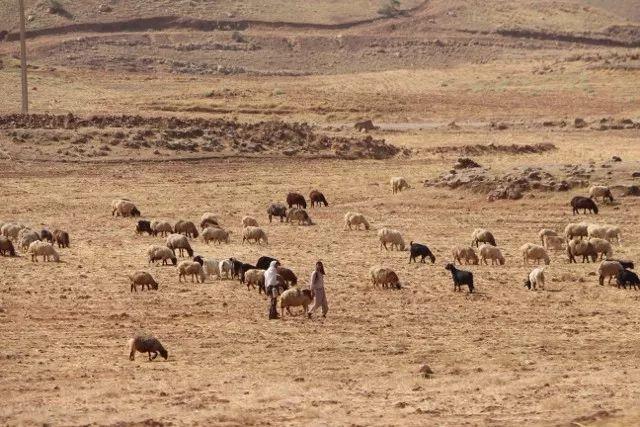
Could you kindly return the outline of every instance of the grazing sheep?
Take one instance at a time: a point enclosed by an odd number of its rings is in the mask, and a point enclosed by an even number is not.
[[[38,233],[28,228],[25,228],[19,231],[18,237],[19,247],[24,251],[26,251],[31,243],[36,241],[40,241],[40,237]]]
[[[190,221],[179,220],[174,227],[174,233],[179,234],[183,234],[189,237],[193,238],[197,238],[199,234],[197,229],[194,223]]]
[[[529,260],[534,260],[534,262],[539,263],[543,260],[546,265],[550,265],[550,259],[545,248],[539,245],[529,243],[525,243],[520,249],[522,253],[523,257],[523,262],[527,265]]]
[[[326,208],[328,205],[328,203],[325,197],[322,193],[317,190],[314,190],[310,192],[309,197],[311,202],[311,206],[312,208],[316,205],[321,206],[323,203]]]
[[[600,254],[600,259],[603,259],[605,255],[607,258],[611,258],[613,255],[613,249],[611,243],[604,239],[596,238],[590,238],[589,241],[593,246],[597,254]]]
[[[141,234],[145,232],[149,233],[148,234],[148,235],[152,235],[155,233],[154,232],[151,227],[151,222],[146,220],[139,220],[136,226],[135,230],[137,234]]]
[[[560,251],[564,249],[564,240],[562,237],[558,236],[544,236],[544,247],[548,250],[555,250]]]
[[[298,285],[297,284],[297,277],[293,271],[289,269],[284,267],[278,266],[277,269],[277,274],[281,276],[287,285],[292,286]]]
[[[289,210],[286,218],[286,222],[293,224],[293,221],[298,221],[298,225],[313,225],[313,223],[307,212],[303,209],[297,208],[293,208]]]
[[[31,256],[32,262],[37,262],[37,256],[42,256],[44,261],[49,261],[50,256],[55,262],[59,262],[60,260],[58,253],[54,249],[53,245],[47,242],[43,242],[38,240],[31,243],[28,248],[28,252]]]
[[[242,219],[242,226],[245,227],[250,226],[259,227],[258,221],[254,218],[250,216],[244,216]]]
[[[158,284],[148,272],[142,271],[137,271],[131,275],[127,275],[131,283],[131,292],[137,292],[137,286],[141,284],[141,290],[144,291],[146,285],[148,290],[158,290]]]
[[[68,248],[70,244],[70,238],[68,232],[61,230],[58,229],[54,230],[53,235],[55,242],[58,246],[58,248]]]
[[[530,272],[527,278],[524,283],[524,286],[531,290],[536,290],[538,286],[543,290],[545,285],[545,280],[544,271],[545,267],[537,267]]]
[[[595,202],[591,199],[587,197],[580,196],[576,196],[571,200],[570,204],[572,207],[574,215],[579,214],[579,209],[583,209],[583,214],[586,214],[587,210],[595,214],[598,214],[598,208]]]
[[[308,313],[308,307],[312,302],[314,298],[313,294],[311,290],[307,289],[292,288],[285,291],[281,294],[280,299],[281,314],[284,315],[285,309],[291,317],[293,315],[290,310],[290,307],[294,307],[303,306],[304,310],[304,314]]]
[[[589,224],[587,228],[587,233],[589,238],[595,237],[598,238],[604,238],[606,234],[607,228],[607,226],[603,226],[596,224]]]
[[[378,237],[380,242],[381,248],[383,247],[388,250],[387,244],[390,244],[392,251],[395,247],[398,250],[404,251],[405,247],[405,244],[400,232],[396,230],[387,228],[383,228],[378,231]]]
[[[426,245],[415,243],[412,240],[410,243],[410,253],[409,264],[412,261],[417,263],[416,259],[419,255],[421,258],[421,262],[425,264],[425,257],[429,257],[433,265],[436,259],[434,255]]]
[[[630,260],[612,259],[608,259],[606,260],[612,261],[616,261],[620,263],[625,269],[634,269],[634,262]]]
[[[478,266],[479,259],[474,249],[471,247],[457,246],[452,251],[452,255],[454,259],[458,264],[462,264],[463,259],[467,265],[471,263]]]
[[[251,286],[254,288],[259,287],[260,279],[263,279],[265,270],[259,269],[248,269],[244,274],[244,278],[243,283],[247,284],[247,288],[249,291]]]
[[[218,267],[219,277],[222,279],[224,275],[224,278],[228,279],[232,277],[233,269],[233,265],[231,261],[227,259],[219,261]]]
[[[383,290],[389,287],[397,289],[400,289],[401,287],[397,274],[392,270],[387,268],[383,268],[379,266],[375,266],[370,269],[371,278],[374,287],[382,286]]]
[[[151,228],[153,232],[153,235],[156,236],[159,234],[163,237],[168,236],[166,235],[174,233],[174,230],[171,224],[167,221],[152,221],[151,224]]]
[[[541,229],[538,234],[542,244],[544,245],[544,240],[545,236],[558,236],[557,232],[554,230],[544,228],[546,229]]]
[[[451,272],[454,284],[454,293],[456,290],[461,291],[462,285],[467,285],[469,290],[469,294],[474,292],[473,274],[471,272],[462,270],[458,270],[453,264],[450,263],[445,266],[445,269]]]
[[[360,229],[360,225],[364,225],[365,229],[368,230],[370,229],[370,225],[366,219],[362,214],[353,212],[347,212],[344,217],[345,223],[345,230],[347,226],[350,231],[354,225],[356,227],[356,231]]]
[[[118,209],[118,204],[122,201],[126,201],[131,202],[131,200],[127,198],[116,198],[118,199],[113,199],[111,203],[112,215],[112,216],[116,215],[116,213]]]
[[[407,189],[411,188],[405,178],[401,177],[392,177],[390,181],[390,183],[392,187],[392,193],[395,194],[402,191],[406,188]]]
[[[224,230],[220,228],[210,227],[206,227],[202,233],[203,240],[207,245],[211,240],[215,243],[229,243],[230,241],[229,232]]]
[[[307,205],[304,196],[301,194],[293,192],[287,194],[286,201],[290,209],[294,206],[305,209],[307,208]]]
[[[16,253],[12,242],[8,238],[4,236],[0,236],[0,253],[4,256],[8,255],[7,254],[8,252],[9,256],[16,256]]]
[[[504,265],[505,259],[500,249],[496,247],[489,244],[484,244],[479,247],[480,258],[481,262],[483,262],[488,265],[487,259],[491,260],[493,266],[497,263],[500,265]]]
[[[11,223],[5,223],[0,230],[3,236],[7,237],[13,241],[17,241],[19,232],[27,226],[21,224]]]
[[[246,263],[240,262],[238,265],[234,264],[234,269],[237,268],[237,275],[241,284],[245,282],[245,276],[248,271],[253,269],[257,269],[256,266]]]
[[[280,220],[282,223],[286,216],[287,212],[287,208],[284,204],[280,203],[273,203],[268,206],[267,212],[269,219],[270,224],[272,221],[272,217],[280,217]]]
[[[220,261],[216,259],[210,258],[204,258],[197,256],[193,258],[193,261],[199,262],[203,266],[203,270],[206,277],[210,277],[214,275],[219,278],[221,277],[220,270]]]
[[[115,209],[115,216],[130,217],[138,217],[142,214],[138,209],[133,202],[124,199],[117,202]]]
[[[201,229],[205,229],[208,226],[219,226],[219,223],[217,218],[213,213],[207,212],[202,215],[200,224],[201,228]]]
[[[261,256],[256,263],[256,268],[265,270],[269,268],[271,262],[275,261],[279,263],[279,261],[275,258],[274,258],[267,256]]]
[[[597,253],[593,245],[589,241],[585,240],[579,240],[573,239],[568,242],[567,248],[567,254],[569,259],[569,263],[577,263],[575,256],[582,256],[582,262],[589,262],[590,257],[594,263],[597,259]]]
[[[186,282],[186,276],[190,274],[192,283],[193,283],[195,278],[196,283],[204,283],[205,279],[205,274],[203,268],[201,264],[197,262],[185,260],[178,263],[177,268],[179,275],[179,282],[181,282],[184,276]]]
[[[612,243],[613,243],[614,238],[618,245],[622,245],[622,241],[621,232],[620,228],[616,226],[609,226],[606,230],[604,237],[607,240]]]
[[[263,229],[258,227],[250,226],[243,229],[243,234],[242,245],[245,241],[249,242],[253,241],[259,245],[261,241],[268,245],[267,236]]]
[[[177,264],[177,258],[173,249],[169,248],[165,246],[152,245],[148,248],[147,252],[149,259],[148,263],[150,264],[157,261],[162,261],[162,265],[168,265],[168,260],[170,260],[174,266]]]
[[[193,257],[193,251],[187,239],[187,237],[181,234],[171,234],[167,237],[166,244],[167,247],[174,250],[178,249],[180,256],[184,256],[183,250],[186,250],[189,257]]]
[[[611,284],[611,279],[618,276],[618,274],[624,270],[623,266],[619,262],[615,261],[606,260],[601,262],[598,268],[599,285],[604,286],[604,279],[608,277],[609,279],[608,284]]]
[[[479,228],[472,231],[472,244],[471,242],[472,247],[475,243],[476,248],[477,246],[478,248],[480,243],[487,243],[493,246],[497,246],[496,241],[493,235],[489,230]]]
[[[568,242],[575,237],[580,237],[581,240],[584,237],[588,237],[588,228],[589,224],[584,222],[579,223],[570,223],[565,227],[564,234]]]
[[[640,279],[636,273],[625,269],[624,269],[617,275],[617,283],[618,287],[622,287],[626,289],[627,285],[637,290],[640,285]]]
[[[149,359],[150,361],[154,360],[159,353],[165,360],[168,358],[168,353],[159,341],[154,337],[137,335],[129,341],[130,354],[129,359],[133,361],[135,358],[135,352],[148,353]]]
[[[597,200],[598,197],[602,197],[603,204],[607,198],[611,202],[615,201],[610,190],[607,186],[595,185],[589,188],[589,192],[590,198]]]
[[[42,229],[39,233],[39,237],[41,241],[48,241],[48,242],[53,244],[54,242],[53,234],[48,230],[46,229]]]

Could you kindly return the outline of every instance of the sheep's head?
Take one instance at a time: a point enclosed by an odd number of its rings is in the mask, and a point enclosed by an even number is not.
[[[153,281],[150,285],[151,289],[156,290],[158,290],[158,286],[159,286],[157,282]]]
[[[177,257],[174,255],[171,259],[173,265],[176,266],[177,264]]]
[[[194,251],[190,248],[186,248],[187,252],[189,257],[192,257],[194,253]]]
[[[499,261],[499,265],[504,265],[505,262],[505,258],[503,257],[501,257],[497,260]]]
[[[594,202],[593,205],[593,210],[594,214],[598,214],[598,208],[596,204]]]
[[[528,279],[524,280],[524,287],[529,288],[527,289],[531,289],[532,286],[531,283],[530,279],[526,278]]]
[[[454,271],[456,270],[455,266],[453,264],[449,263],[447,265],[446,263],[445,269],[453,272]]]
[[[160,355],[166,360],[168,359],[168,351],[162,347],[159,350]]]
[[[204,264],[204,260],[203,260],[202,256],[198,255],[193,257],[193,261],[197,262],[198,263],[202,266]]]
[[[131,213],[131,215],[135,217],[139,217],[141,214],[141,212],[135,207],[133,207]]]
[[[430,257],[432,264],[435,264],[436,258],[432,253],[430,256]]]

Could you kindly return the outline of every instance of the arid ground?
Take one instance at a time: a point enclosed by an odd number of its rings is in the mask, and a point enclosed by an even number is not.
[[[598,285],[597,264],[568,264],[565,252],[552,252],[545,290],[530,291],[522,286],[528,271],[518,248],[526,242],[537,243],[541,227],[562,231],[568,223],[583,220],[622,227],[622,245],[614,245],[614,256],[640,262],[639,199],[628,194],[640,169],[640,19],[632,1],[401,1],[406,11],[391,19],[378,16],[379,2],[288,1],[188,2],[103,2],[112,10],[99,13],[100,2],[61,1],[64,12],[48,13],[49,1],[28,1],[31,117],[19,117],[19,67],[14,1],[0,0],[0,30],[9,31],[0,45],[0,222],[22,222],[35,229],[65,229],[71,234],[71,248],[60,249],[61,263],[34,262],[18,247],[18,257],[0,257],[0,424],[20,425],[634,425],[640,422],[640,291]],[[230,244],[214,245],[191,239],[196,253],[215,258],[234,257],[253,264],[261,254],[273,256],[295,271],[305,287],[316,259],[325,262],[328,318],[298,316],[267,320],[268,299],[234,280],[208,279],[205,284],[179,283],[175,267],[148,265],[146,249],[164,238],[134,234],[136,219],[111,216],[110,201],[120,196],[134,200],[144,219],[198,220],[203,212],[214,212],[231,235]],[[459,157],[471,157],[496,178],[529,170],[553,174],[553,185],[524,190],[522,199],[487,201],[488,186],[424,186],[450,170]],[[476,227],[490,228],[507,259],[504,266],[463,266],[475,275],[477,293],[455,292],[445,266],[455,245],[468,245]],[[327,195],[329,207],[307,209],[315,225],[301,226],[267,221],[266,206],[294,190],[306,195],[315,188]],[[435,264],[408,264],[409,252],[380,250],[376,231],[385,226],[400,230],[406,241],[426,243],[436,255]],[[613,187],[615,202],[601,205],[599,215],[573,217],[568,201],[596,182]],[[139,331],[156,335],[169,351],[169,360],[128,359],[127,341]],[[371,287],[369,269],[378,264],[397,271],[404,289],[384,290]],[[269,236],[269,246],[241,244],[243,215],[255,216]],[[160,282],[159,290],[131,293],[127,273],[146,269]],[[371,230],[344,230],[345,212],[358,210],[371,220]],[[403,175],[413,188],[392,196],[389,178]],[[354,131],[354,122],[369,118],[380,127],[366,134]],[[538,153],[524,148],[546,146]],[[433,374],[419,372],[427,364]]]

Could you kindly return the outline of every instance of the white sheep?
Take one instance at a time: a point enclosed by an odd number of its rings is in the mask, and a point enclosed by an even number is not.
[[[0,230],[2,235],[13,241],[17,241],[19,232],[27,226],[23,226],[25,225],[14,223],[5,223]]]
[[[305,315],[308,311],[308,307],[312,302],[314,297],[312,291],[308,289],[301,289],[294,287],[283,292],[280,297],[280,302],[281,312],[284,317],[285,308],[289,315],[293,315],[290,310],[290,306],[291,307],[303,306]]]
[[[194,261],[184,260],[179,263],[177,267],[179,274],[179,282],[181,282],[184,276],[186,282],[186,276],[191,274],[191,281],[193,282],[195,277],[196,283],[204,283],[205,279],[205,274],[202,267],[199,263]]]
[[[550,259],[545,248],[539,245],[530,243],[525,243],[520,249],[522,253],[523,257],[523,262],[527,265],[529,260],[533,260],[538,263],[539,263],[543,260],[547,266],[550,264]]]
[[[589,194],[590,198],[598,200],[596,199],[601,196],[603,203],[608,198],[612,203],[614,200],[612,194],[609,187],[601,185],[593,185],[589,190]]]
[[[28,252],[31,256],[32,262],[37,262],[37,256],[42,256],[44,261],[49,261],[50,256],[55,262],[61,261],[58,254],[51,243],[47,242],[43,242],[38,240],[31,243],[28,248]]]
[[[604,238],[610,242],[613,243],[614,238],[618,245],[622,245],[622,240],[620,227],[616,226],[609,226],[606,230]]]
[[[244,282],[247,286],[248,291],[250,286],[254,288],[259,287],[261,279],[263,279],[265,270],[259,269],[250,269],[245,272],[244,277]]]
[[[186,250],[189,257],[193,257],[193,251],[186,236],[181,234],[177,234],[173,233],[175,234],[171,234],[167,237],[166,244],[167,247],[174,250],[178,249],[180,256],[184,256],[183,250]]]
[[[28,228],[23,228],[25,229],[20,230],[18,234],[17,241],[18,239],[19,245],[23,251],[26,251],[32,242],[41,240],[39,234],[35,231]]]
[[[488,265],[487,259],[491,260],[493,266],[497,263],[500,265],[504,265],[505,259],[500,249],[495,246],[488,244],[482,244],[479,249],[480,257],[481,261]]]
[[[174,251],[166,246],[152,245],[147,249],[148,259],[148,263],[150,264],[157,261],[161,261],[163,265],[168,265],[168,261],[170,260],[174,266],[177,264],[177,259]]]
[[[392,177],[390,181],[392,188],[392,193],[395,194],[402,191],[406,188],[411,188],[408,183],[406,179],[403,177]]]
[[[384,247],[387,251],[388,249],[387,244],[390,244],[392,250],[394,249],[404,251],[405,249],[405,244],[403,239],[401,233],[397,230],[387,228],[383,228],[378,231],[378,236],[380,243],[380,248]]]
[[[258,221],[253,217],[249,216],[244,216],[242,219],[242,226],[245,227],[250,226],[259,227]]]
[[[606,233],[607,229],[607,226],[604,226],[596,224],[589,224],[587,228],[587,234],[589,238],[605,238]]]
[[[613,250],[612,246],[610,242],[604,239],[598,238],[590,238],[589,241],[593,246],[596,252],[596,254],[600,254],[601,260],[605,256],[610,259],[613,255]]]
[[[470,247],[459,246],[452,249],[452,257],[458,264],[462,264],[463,259],[467,265],[471,263],[477,265],[479,261],[478,257],[474,249]]]
[[[203,258],[203,270],[206,277],[210,277],[214,275],[219,278],[221,277],[220,270],[220,261],[216,259],[212,258]]]
[[[558,236],[557,232],[555,230],[551,229],[544,228],[539,231],[538,235],[540,239],[542,244],[544,244],[544,240],[545,236]]]
[[[172,225],[167,221],[162,221],[154,220],[153,222],[152,220],[150,227],[154,234],[154,235],[158,235],[159,234],[164,237],[165,236],[174,232]]]
[[[231,261],[232,260],[227,259],[219,261],[219,262],[218,268],[219,274],[220,279],[224,276],[226,279],[231,278],[233,269],[233,265]]]
[[[357,231],[360,229],[360,225],[363,225],[366,230],[369,230],[370,228],[369,222],[367,220],[362,214],[355,212],[347,212],[344,217],[345,223],[345,228],[351,230],[354,225]]]
[[[208,226],[210,227],[206,227],[202,233],[203,240],[207,245],[211,240],[215,243],[229,243],[230,241],[229,232],[219,228]]]
[[[134,217],[139,217],[141,214],[137,207],[136,207],[134,203],[128,200],[121,200],[116,203],[115,214],[116,216],[129,217],[129,216]]]
[[[610,284],[612,278],[617,277],[620,272],[624,270],[624,267],[617,261],[603,260],[598,267],[599,283],[602,287],[604,284],[604,280],[607,276],[609,279],[608,284]]]
[[[493,246],[497,246],[496,241],[493,235],[489,230],[478,228],[479,229],[474,229],[471,236],[472,238],[471,246],[476,245],[474,246],[478,247],[480,243],[487,243]]]
[[[549,236],[544,236],[543,242],[546,249],[549,250],[563,250],[564,248],[564,244],[565,240],[561,237],[559,236],[555,236],[547,235]]]
[[[536,290],[538,286],[543,290],[545,286],[545,278],[544,273],[545,267],[537,267],[530,272],[526,281],[525,279],[525,287],[530,288],[528,289]]]
[[[259,244],[261,241],[268,245],[267,236],[263,229],[253,226],[248,226],[243,229],[243,234],[242,245],[245,241],[249,242],[253,241]]]
[[[565,227],[564,234],[568,242],[575,237],[580,237],[581,240],[583,236],[584,237],[588,237],[588,228],[589,224],[584,222],[579,223],[570,223]]]

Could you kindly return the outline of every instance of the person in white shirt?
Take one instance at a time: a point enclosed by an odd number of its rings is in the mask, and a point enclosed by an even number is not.
[[[313,306],[308,312],[308,316],[311,317],[313,312],[320,306],[322,309],[322,316],[325,317],[328,311],[328,305],[325,292],[324,283],[325,270],[321,261],[316,262],[315,269],[311,276],[310,281],[309,288],[316,299]]]
[[[279,264],[277,261],[272,261],[269,267],[264,274],[264,280],[265,292],[270,298],[269,319],[278,319],[277,306],[278,289],[277,284],[277,268]]]

